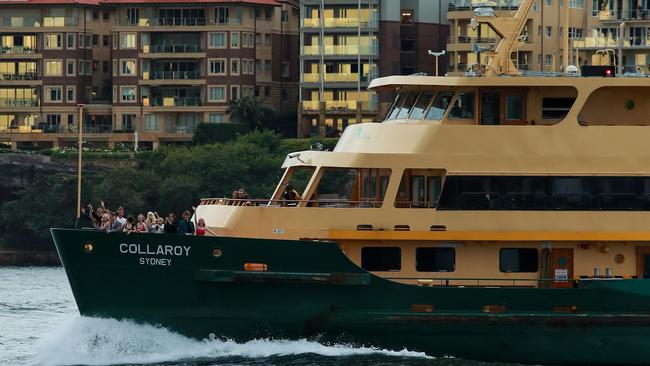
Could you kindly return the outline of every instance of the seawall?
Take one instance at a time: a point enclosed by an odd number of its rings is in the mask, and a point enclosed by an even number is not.
[[[56,252],[54,251],[29,251],[7,250],[2,250],[0,253],[0,266],[57,266],[61,265],[60,261]]]

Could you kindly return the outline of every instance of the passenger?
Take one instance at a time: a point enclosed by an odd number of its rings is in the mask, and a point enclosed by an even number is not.
[[[164,219],[160,217],[159,216],[156,220],[156,223],[155,223],[151,226],[150,233],[154,233],[159,234],[164,233]]]
[[[145,233],[148,232],[148,228],[146,222],[145,217],[143,214],[139,214],[138,217],[138,221],[136,225],[136,231],[141,233]]]
[[[77,223],[77,227],[84,228],[95,228],[95,227],[91,213],[92,209],[87,207],[91,205],[87,205],[87,206],[81,208],[80,216]]]
[[[206,226],[205,222],[203,218],[200,218],[198,221],[196,229],[196,235],[199,236],[205,236],[206,230]]]
[[[109,232],[121,232],[122,230],[122,226],[118,220],[117,222],[117,213],[113,212],[110,213],[111,221],[111,226]]]
[[[99,231],[105,232],[109,232],[109,231],[111,227],[110,219],[110,215],[108,213],[104,213],[101,218],[101,222],[98,228]]]
[[[164,224],[164,233],[171,234],[176,234],[178,231],[178,227],[176,221],[176,217],[174,213],[170,212],[166,218]]]
[[[284,200],[288,201],[287,202],[287,206],[297,206],[297,204],[300,199],[301,198],[299,194],[294,188],[292,185],[288,184],[285,189],[283,196]]]
[[[127,235],[133,232],[137,232],[135,221],[135,220],[132,216],[128,216],[126,220],[126,224],[123,227],[122,231],[126,233],[127,233]]]
[[[125,210],[124,208],[120,206],[117,211],[117,216],[116,220],[117,220],[123,228],[126,223],[125,212]]]
[[[178,229],[178,233],[182,235],[194,235],[195,231],[194,222],[190,221],[191,215],[190,211],[186,210],[182,215],[183,219],[179,222]]]
[[[147,215],[146,221],[145,221],[147,228],[148,231],[151,231],[151,227],[157,222],[157,215],[152,212],[148,212]]]
[[[231,205],[236,206],[240,205],[241,201],[238,199],[240,199],[239,190],[236,190],[232,192],[232,198]]]

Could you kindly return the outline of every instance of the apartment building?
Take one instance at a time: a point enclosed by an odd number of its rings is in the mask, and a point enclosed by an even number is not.
[[[367,90],[368,83],[376,77],[397,74],[407,75],[417,73],[434,74],[435,60],[426,52],[430,49],[436,51],[444,48],[448,33],[445,16],[446,2],[427,0],[302,0],[300,4],[300,110],[298,136],[320,135],[325,136],[336,136],[347,126],[355,123],[372,122],[380,118],[392,100],[392,93],[377,95]],[[446,58],[439,61],[443,71],[446,66]]]
[[[201,122],[228,123],[227,106],[229,101],[244,96],[255,96],[264,104],[279,112],[295,110],[298,98],[298,7],[295,1],[269,0],[228,1],[224,0],[197,1],[181,0],[168,1],[106,0],[28,0],[24,2],[0,3],[0,75],[0,142],[10,143],[14,149],[22,145],[59,146],[75,146],[80,114],[79,104],[83,104],[83,133],[88,145],[112,147],[119,143],[130,144],[137,138],[141,148],[156,148],[160,143],[190,141],[196,125]]]

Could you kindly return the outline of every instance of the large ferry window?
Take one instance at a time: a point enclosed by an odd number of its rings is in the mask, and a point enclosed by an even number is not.
[[[350,207],[373,208],[381,207],[390,174],[390,169],[372,168],[359,169],[355,168],[324,168],[322,176],[315,191],[315,195],[309,200],[318,207]]]
[[[512,273],[518,273],[527,272],[531,273],[538,272],[539,265],[538,250],[535,248],[502,248],[500,251],[500,256],[499,267],[501,272]]]
[[[474,99],[474,92],[459,92],[456,100],[449,113],[449,119],[474,119],[474,110],[475,106]]]
[[[441,177],[437,176],[429,176],[427,179],[427,199],[428,207],[435,208],[437,205],[441,189]]]
[[[427,106],[429,105],[434,94],[435,93],[427,91],[421,93],[417,101],[410,114],[409,119],[420,120],[424,115]]]
[[[522,112],[522,95],[508,95],[505,96],[506,120],[519,121],[523,119]]]
[[[433,120],[437,121],[441,120],[444,116],[444,114],[448,107],[450,103],[454,93],[448,92],[438,92],[431,106],[428,110],[424,119],[427,120]]]
[[[542,119],[561,119],[565,117],[568,113],[572,106],[575,100],[575,97],[551,97],[547,98],[542,98]]]
[[[312,166],[293,166],[295,167],[290,167],[287,173],[281,182],[276,192],[275,200],[279,200],[281,199],[286,201],[289,195],[288,192],[291,192],[291,200],[290,206],[296,206],[307,186],[316,168]]]
[[[424,176],[418,175],[414,175],[416,176],[411,176],[411,181],[412,203],[412,207],[423,207],[425,199],[425,181]]]
[[[436,208],[440,191],[441,178],[442,172],[432,169],[406,169],[402,177],[395,202],[395,207],[402,208]]]
[[[579,177],[554,177],[552,183],[552,209],[573,210],[590,209],[592,204],[592,197],[590,184],[592,180]]]
[[[637,187],[638,179],[629,177],[604,177],[599,179],[599,186],[595,204],[598,209],[605,210],[634,210],[637,206]]]
[[[416,99],[418,95],[418,92],[410,92],[406,98],[404,103],[397,114],[396,120],[397,119],[404,119],[408,117],[411,108],[415,102]]]
[[[394,120],[399,112],[400,108],[403,103],[405,98],[406,98],[406,93],[399,93],[396,98],[386,118],[386,120]]]
[[[401,271],[401,249],[398,247],[363,247],[361,251],[361,264],[362,268],[368,271]]]
[[[416,249],[416,271],[421,272],[455,272],[455,248],[443,248],[421,247]]]

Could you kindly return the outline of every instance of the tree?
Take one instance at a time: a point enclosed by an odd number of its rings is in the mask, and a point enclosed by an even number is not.
[[[273,115],[273,111],[270,109],[259,104],[254,97],[245,96],[230,101],[227,112],[229,113],[231,122],[247,124],[252,132],[257,129],[262,127],[264,121]]]
[[[223,142],[231,141],[236,139],[238,135],[242,135],[248,133],[250,129],[247,124],[239,123],[199,123],[195,131],[193,137],[193,144],[198,145],[213,144]]]

